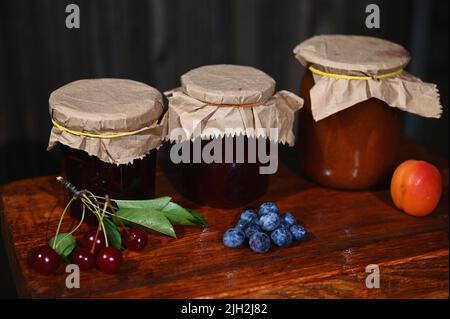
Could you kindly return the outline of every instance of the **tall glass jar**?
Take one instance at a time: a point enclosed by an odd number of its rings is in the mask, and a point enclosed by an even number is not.
[[[440,117],[441,111],[438,92],[435,85],[424,82],[403,70],[411,58],[409,53],[400,45],[381,39],[363,36],[341,35],[321,35],[305,40],[294,49],[295,56],[307,69],[301,84],[300,95],[305,99],[305,107],[300,111],[297,146],[299,163],[306,177],[324,186],[347,190],[362,190],[374,187],[386,180],[397,163],[399,146],[401,135],[401,110],[428,117]]]

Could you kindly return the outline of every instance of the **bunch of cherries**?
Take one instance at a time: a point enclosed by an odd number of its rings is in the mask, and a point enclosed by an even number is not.
[[[114,274],[118,272],[122,264],[123,259],[121,250],[110,246],[106,247],[105,239],[103,232],[96,229],[91,229],[83,236],[79,242],[79,246],[71,254],[71,261],[79,267],[81,271],[86,271],[96,267],[101,271],[108,274]],[[62,262],[62,259],[52,247],[47,244],[36,249],[33,253],[31,259],[31,263],[34,270],[43,275],[49,275],[55,272]],[[146,231],[136,227],[124,228],[122,235],[122,242],[127,249],[134,251],[141,251],[146,247],[148,240],[148,235]]]

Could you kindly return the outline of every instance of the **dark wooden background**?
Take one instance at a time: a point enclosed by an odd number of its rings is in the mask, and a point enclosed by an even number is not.
[[[405,133],[444,157],[448,157],[448,77],[449,67],[448,0],[404,0],[397,1],[355,0],[177,0],[89,0],[83,1],[33,0],[0,1],[0,184],[22,178],[53,173],[60,169],[59,153],[45,151],[50,129],[47,100],[51,91],[69,82],[82,78],[105,77],[123,77],[145,82],[163,91],[177,86],[179,76],[187,70],[204,64],[232,63],[256,66],[276,78],[278,87],[297,92],[303,70],[292,54],[293,46],[314,34],[331,33],[364,34],[382,37],[400,43],[411,51],[413,58],[408,70],[428,81],[438,83],[445,112],[442,120],[424,119],[414,116],[405,116]],[[377,3],[381,9],[381,29],[365,29],[365,6],[370,3]],[[68,30],[65,26],[65,6],[70,3],[77,3],[81,11],[81,28]],[[0,251],[0,295],[10,296],[14,294],[4,258]]]

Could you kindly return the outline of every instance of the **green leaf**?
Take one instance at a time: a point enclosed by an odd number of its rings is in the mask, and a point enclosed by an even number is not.
[[[187,209],[175,203],[171,202],[171,198],[167,196],[148,200],[113,200],[119,209],[113,217],[112,215],[112,221],[117,225],[123,224],[127,225],[132,224],[136,224],[155,231],[174,237],[176,236],[172,224],[187,225],[206,225],[206,220],[202,215],[195,211]]]
[[[161,211],[169,220],[172,224],[187,225],[196,225],[195,220],[188,210],[175,203],[171,202],[169,202]]]
[[[148,208],[120,208],[116,213],[116,217],[121,218],[121,219],[144,227],[167,235],[176,238],[175,232],[168,218],[161,212],[157,210]]]
[[[117,227],[114,223],[110,218],[104,218],[103,221],[106,233],[109,243],[110,244],[114,247],[118,249],[122,249],[122,239]]]
[[[114,201],[117,205],[119,209],[124,208],[131,208],[146,209],[161,210],[171,201],[171,197],[165,196],[160,198],[145,200],[114,200]]]
[[[69,256],[70,254],[76,246],[76,242],[72,234],[68,233],[59,233],[58,235],[51,238],[48,243],[60,256],[65,257]],[[54,247],[55,242],[56,246]]]
[[[203,225],[202,226],[207,224],[207,219],[203,215],[196,211],[192,209],[187,209],[188,212],[193,216],[196,221],[196,224],[201,225]]]
[[[69,258],[68,257],[76,247],[76,243],[74,243],[68,246],[67,247],[62,253],[61,255],[66,262],[69,262]]]

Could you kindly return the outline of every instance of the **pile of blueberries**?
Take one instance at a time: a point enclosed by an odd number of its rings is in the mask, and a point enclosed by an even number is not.
[[[288,247],[293,241],[297,241],[305,239],[307,235],[306,229],[302,226],[298,224],[294,216],[289,211],[280,216],[278,206],[272,202],[266,202],[261,205],[258,212],[251,210],[246,210],[241,213],[240,218],[235,227],[226,231],[223,236],[223,243],[226,247],[233,248],[240,247],[247,239],[251,249],[255,252],[260,253],[265,253],[269,251],[271,244],[271,240],[276,246],[283,247]]]

